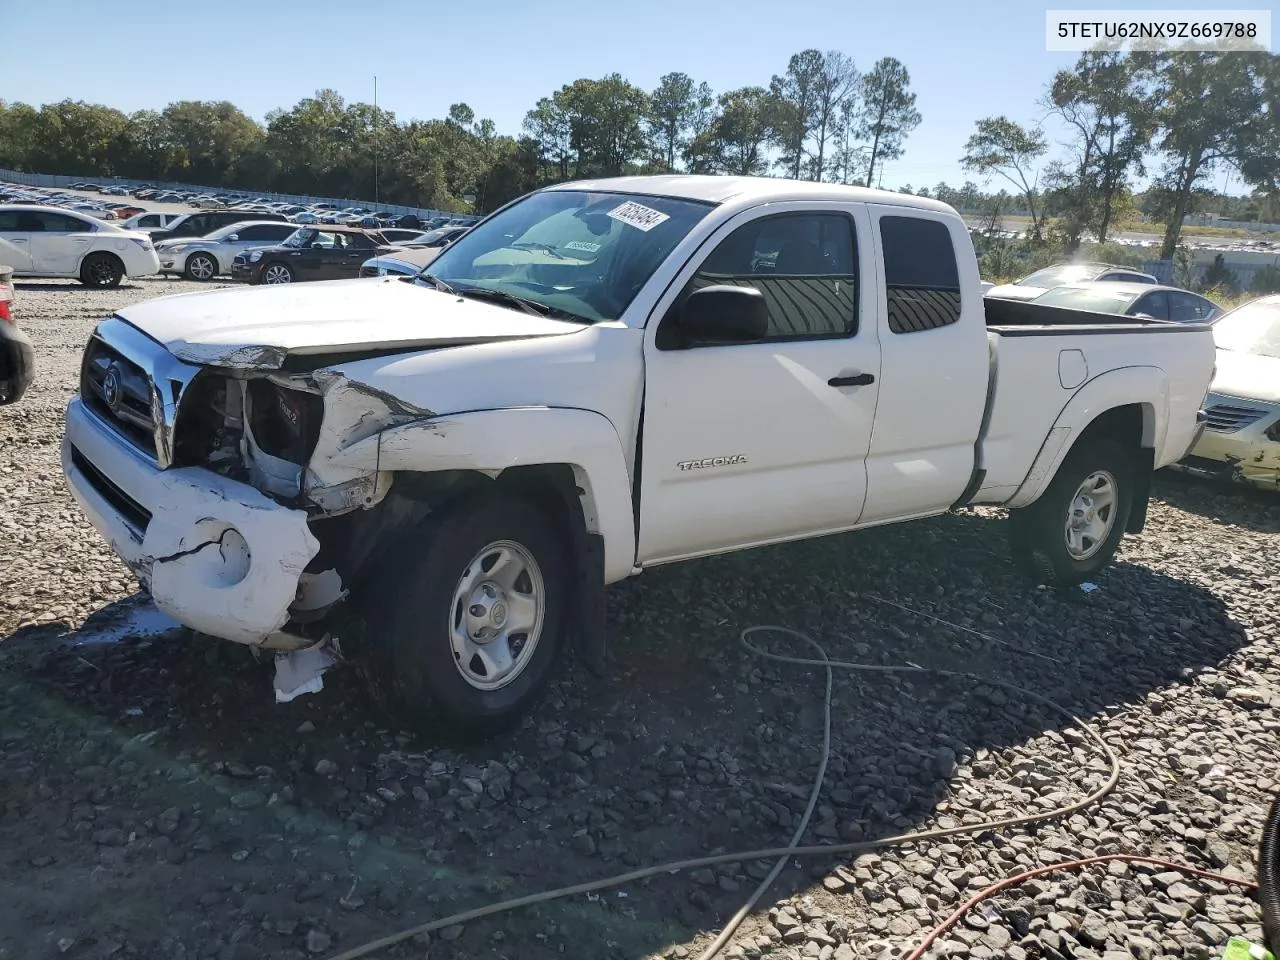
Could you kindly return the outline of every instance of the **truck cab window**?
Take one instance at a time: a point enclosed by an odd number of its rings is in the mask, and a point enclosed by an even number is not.
[[[917,217],[885,216],[879,220],[887,296],[889,329],[894,333],[914,333],[940,328],[954,323],[959,319],[961,302],[957,263],[949,230],[942,222]]]
[[[727,284],[753,287],[763,292],[769,307],[769,339],[780,340],[852,336],[857,331],[857,277],[852,220],[841,213],[783,214],[751,221],[735,230],[710,253],[685,290],[685,295],[706,286]]]

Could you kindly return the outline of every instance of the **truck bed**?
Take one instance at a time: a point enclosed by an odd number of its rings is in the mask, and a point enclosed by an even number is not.
[[[987,328],[992,330],[1013,329],[1032,327],[1072,327],[1113,329],[1117,327],[1137,329],[1154,327],[1167,332],[1184,329],[1195,331],[1208,329],[1208,325],[1185,323],[1070,308],[1002,298],[983,297]]]

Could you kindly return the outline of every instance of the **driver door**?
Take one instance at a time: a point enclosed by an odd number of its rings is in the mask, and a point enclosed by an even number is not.
[[[725,224],[682,271],[650,317],[645,335],[646,377],[643,421],[638,562],[651,564],[854,527],[861,514],[867,489],[866,463],[877,400],[880,365],[874,254],[864,205],[790,202],[749,211]],[[746,285],[762,291],[769,306],[769,334],[763,342],[681,348],[671,336],[683,299],[693,290],[713,284]]]

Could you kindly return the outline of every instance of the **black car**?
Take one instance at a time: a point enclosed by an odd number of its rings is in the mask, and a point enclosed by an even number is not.
[[[247,220],[268,220],[285,222],[288,218],[282,214],[226,210],[206,210],[195,213],[184,215],[170,224],[166,229],[155,231],[151,234],[152,242],[183,237],[202,237],[213,231],[232,224]]]
[[[296,232],[280,245],[244,251],[237,254],[232,264],[232,279],[253,284],[278,284],[307,281],[357,278],[364,261],[389,249],[392,245],[379,231],[341,226],[300,226]]]

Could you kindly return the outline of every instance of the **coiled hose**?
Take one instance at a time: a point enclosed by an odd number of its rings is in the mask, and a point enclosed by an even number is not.
[[[1264,932],[1267,945],[1272,953],[1280,957],[1280,795],[1276,796],[1265,822],[1259,853],[1258,882],[1258,898],[1261,906]]]

